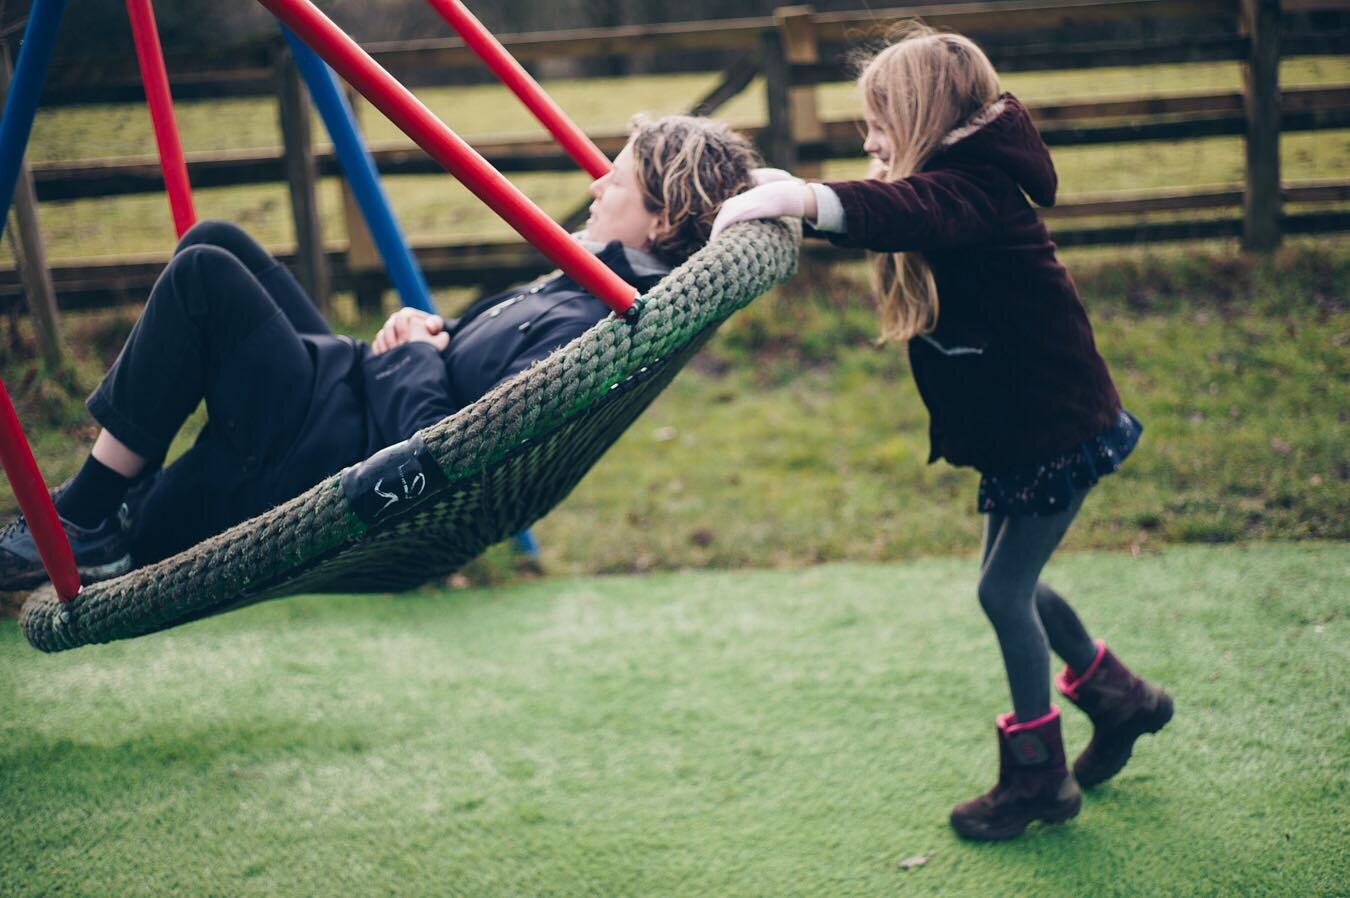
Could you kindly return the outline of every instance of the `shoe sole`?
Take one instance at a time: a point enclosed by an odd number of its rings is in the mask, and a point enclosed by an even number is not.
[[[1071,801],[1049,809],[1042,814],[1031,816],[1013,823],[1006,827],[996,829],[978,826],[954,815],[950,819],[951,826],[961,837],[974,841],[984,841],[988,842],[1009,840],[1022,835],[1031,823],[1038,821],[1048,824],[1056,824],[1065,822],[1077,816],[1081,809],[1081,795],[1075,795]]]
[[[117,560],[101,565],[76,566],[82,584],[87,584],[116,577],[129,572],[132,568],[132,561],[129,554]],[[10,581],[0,591],[31,591],[50,581],[44,570],[26,577],[21,577]]]
[[[23,592],[30,591],[47,582],[48,578],[44,572],[26,577],[18,577],[13,579],[7,580],[3,586],[0,586],[0,591],[11,592]]]
[[[132,569],[132,562],[129,554],[120,559],[103,565],[77,567],[77,572],[81,575],[82,582],[89,583],[113,578],[128,572]]]
[[[1134,743],[1143,736],[1158,733],[1170,722],[1174,713],[1174,705],[1170,695],[1164,694],[1153,713],[1143,721],[1132,737],[1118,764],[1105,773],[1093,778],[1085,778],[1079,775],[1078,763],[1075,763],[1074,774],[1082,789],[1091,789],[1114,777],[1125,767],[1132,756]]]

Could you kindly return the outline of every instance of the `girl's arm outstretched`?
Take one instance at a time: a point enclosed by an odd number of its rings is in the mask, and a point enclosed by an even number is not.
[[[973,170],[949,169],[892,181],[874,179],[816,184],[795,180],[761,184],[725,202],[712,228],[714,238],[730,224],[754,219],[792,216],[816,225],[818,217],[830,218],[831,194],[843,211],[842,222],[820,220],[823,232],[836,244],[882,252],[897,252],[958,247],[985,242],[995,234],[1000,216],[991,186]]]

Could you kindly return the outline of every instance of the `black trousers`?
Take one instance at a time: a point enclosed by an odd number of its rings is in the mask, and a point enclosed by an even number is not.
[[[303,424],[312,393],[314,363],[299,334],[331,332],[313,304],[292,274],[236,225],[205,220],[185,234],[151,292],[145,308],[117,360],[86,404],[95,419],[120,441],[158,468],[187,417],[205,400],[209,421],[195,445],[163,472],[143,500],[132,533],[132,554],[139,565],[167,557],[266,509],[271,503],[258,487],[259,472],[286,453]]]

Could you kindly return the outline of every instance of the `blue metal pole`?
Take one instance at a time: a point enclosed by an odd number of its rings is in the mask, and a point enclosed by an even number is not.
[[[515,535],[512,539],[513,548],[519,553],[533,559],[538,559],[540,552],[539,544],[530,529],[526,529]]]
[[[33,0],[13,78],[10,84],[0,125],[0,200],[5,214],[0,219],[0,236],[8,217],[19,173],[49,65],[58,29],[67,0]]]
[[[380,182],[375,164],[357,128],[353,112],[334,75],[322,59],[283,24],[282,30],[317,109],[326,126],[351,189],[384,262],[388,273],[404,304],[431,313],[436,312],[426,281],[394,216]]]

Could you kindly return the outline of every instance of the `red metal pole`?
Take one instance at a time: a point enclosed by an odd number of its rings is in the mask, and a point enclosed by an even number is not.
[[[151,0],[125,0],[132,30],[148,106],[157,142],[163,174],[177,234],[179,238],[195,223],[196,219],[183,151],[176,126],[166,69],[158,36]]]
[[[428,0],[429,4],[452,26],[472,51],[477,54],[501,81],[514,92],[576,162],[594,178],[599,178],[610,171],[611,162],[545,92],[537,82],[490,32],[479,21],[460,0]]]
[[[67,602],[79,593],[81,586],[72,551],[3,382],[0,379],[0,460],[26,521],[46,570],[62,602]]]
[[[625,314],[632,306],[638,292],[587,251],[439,119],[308,0],[259,0],[385,115],[550,260],[617,313]]]

